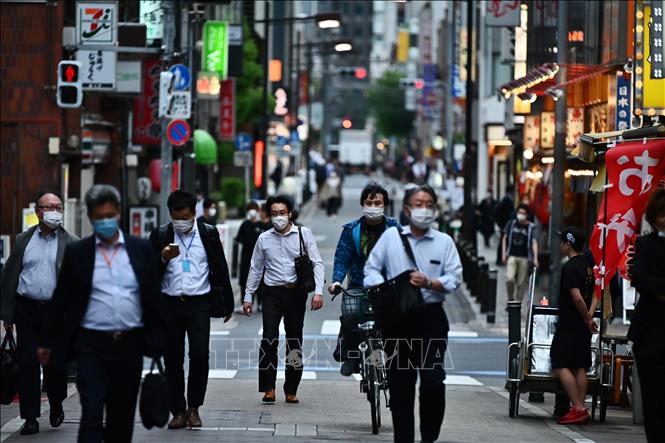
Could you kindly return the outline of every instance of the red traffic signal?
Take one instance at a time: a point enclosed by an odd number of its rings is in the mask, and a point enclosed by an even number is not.
[[[78,82],[79,74],[79,63],[63,62],[59,64],[59,71],[60,81],[68,83],[74,83]]]
[[[64,108],[77,108],[81,106],[83,98],[82,82],[80,76],[81,62],[70,60],[63,60],[58,63],[57,74],[57,79],[56,102],[59,107]]]
[[[425,84],[424,80],[420,79],[416,79],[414,82],[414,87],[417,89],[423,89],[423,88]]]
[[[352,126],[352,121],[349,119],[347,118],[342,120],[342,127],[346,129],[350,129]]]
[[[354,73],[355,77],[360,80],[364,79],[367,75],[367,71],[363,68],[357,68]]]

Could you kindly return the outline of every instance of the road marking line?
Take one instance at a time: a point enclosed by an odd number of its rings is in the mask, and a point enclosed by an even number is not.
[[[314,371],[303,371],[302,374],[302,379],[305,380],[315,380],[317,379],[316,372]],[[277,380],[281,380],[285,379],[285,371],[281,370],[282,371],[278,370],[277,373]]]
[[[444,383],[448,385],[473,386],[483,386],[483,384],[474,378],[469,376],[461,375],[446,375],[446,379],[445,379]]]
[[[236,375],[238,371],[239,370],[229,370],[211,369],[208,374],[208,378],[217,379],[233,379]]]
[[[324,320],[321,327],[321,335],[337,335],[339,332],[341,324],[340,320]]]
[[[213,336],[223,336],[230,335],[231,330],[216,330],[214,331],[210,331],[210,335]]]
[[[357,381],[361,381],[362,380],[362,376],[359,374],[353,373],[355,374],[352,374],[354,379]]]

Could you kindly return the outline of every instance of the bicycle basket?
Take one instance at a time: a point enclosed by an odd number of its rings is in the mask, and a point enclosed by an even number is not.
[[[361,288],[350,288],[343,294],[342,303],[342,311],[343,321],[354,327],[358,324],[368,320],[372,316],[373,311],[367,295],[366,291]]]

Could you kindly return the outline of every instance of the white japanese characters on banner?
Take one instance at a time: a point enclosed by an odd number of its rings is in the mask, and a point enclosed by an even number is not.
[[[579,138],[584,132],[584,113],[582,108],[567,108],[567,117],[566,140],[566,146],[576,146]]]
[[[76,59],[82,63],[80,74],[82,85],[84,90],[114,90],[116,81],[116,69],[117,53],[108,51],[94,51],[80,50],[76,52]]]
[[[146,39],[150,42],[156,39],[163,39],[164,30],[163,23],[164,13],[162,8],[163,0],[141,0],[139,3],[139,17],[140,23],[146,24]]]
[[[77,40],[80,45],[93,44],[107,44],[112,45],[117,43],[117,31],[118,23],[116,2],[96,2],[76,2],[76,26]]]
[[[631,86],[630,77],[627,78],[623,75],[617,75],[616,80],[617,84],[616,93],[617,98],[616,103],[616,110],[615,129],[621,131],[630,129],[631,109]]]

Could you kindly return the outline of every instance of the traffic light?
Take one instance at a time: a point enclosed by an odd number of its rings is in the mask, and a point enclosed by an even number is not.
[[[367,70],[362,67],[342,67],[337,69],[337,73],[343,78],[355,79],[359,80],[363,80],[367,78]]]
[[[159,113],[159,117],[164,117],[170,115],[173,104],[173,93],[175,89],[175,75],[167,70],[160,73],[159,105],[158,109]]]
[[[58,73],[56,97],[57,105],[62,108],[78,108],[81,106],[83,97],[82,85],[80,77],[81,63],[77,61],[61,61],[58,65]]]
[[[351,120],[347,118],[346,118],[342,120],[342,127],[345,129],[351,129],[353,124]]]
[[[405,89],[408,88],[414,88],[419,90],[424,88],[425,84],[424,80],[420,78],[401,78],[400,81],[400,86]]]

